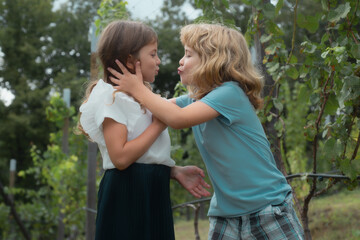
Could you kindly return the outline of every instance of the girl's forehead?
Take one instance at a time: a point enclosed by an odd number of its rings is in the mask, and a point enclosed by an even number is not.
[[[157,42],[153,42],[149,43],[143,46],[142,49],[150,49],[148,50],[153,49],[157,49],[158,45]]]

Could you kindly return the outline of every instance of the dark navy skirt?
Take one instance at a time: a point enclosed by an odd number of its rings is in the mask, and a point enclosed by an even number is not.
[[[122,171],[115,169],[106,170],[100,184],[98,195],[98,201],[96,223],[96,240],[174,240],[174,228],[170,198],[169,185],[171,168],[164,165],[134,163],[129,167]]]

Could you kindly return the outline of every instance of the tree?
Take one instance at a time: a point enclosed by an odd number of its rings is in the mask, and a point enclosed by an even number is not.
[[[32,143],[39,143],[39,147],[43,149],[48,139],[46,131],[52,127],[47,123],[44,111],[46,102],[44,102],[49,91],[49,83],[45,81],[45,71],[47,64],[41,60],[43,43],[41,42],[40,37],[46,34],[47,29],[53,17],[51,10],[51,0],[40,1],[42,2],[31,0],[17,1],[2,0],[0,3],[2,12],[0,36],[0,42],[4,55],[4,65],[0,71],[0,75],[3,79],[0,86],[8,88],[16,97],[11,105],[5,108],[1,126],[0,128],[1,142],[4,147],[0,157],[1,160],[8,162],[10,158],[14,158],[18,160],[18,165],[20,168],[28,166],[29,162],[29,151]]]
[[[79,90],[89,75],[90,61],[90,45],[88,39],[89,27],[97,8],[97,0],[71,0],[54,13],[52,9],[52,1],[37,1],[31,0],[17,1],[0,0],[0,6],[1,16],[0,45],[4,54],[4,64],[0,70],[1,86],[9,89],[16,97],[10,106],[1,106],[2,113],[0,131],[0,144],[4,150],[0,154],[1,163],[5,163],[1,177],[6,182],[7,171],[10,158],[17,159],[20,172],[25,169],[34,169],[38,172],[42,165],[35,165],[34,158],[40,159],[55,156],[59,157],[58,149],[49,147],[55,140],[50,137],[49,133],[57,130],[56,123],[47,121],[45,110],[48,106],[51,95],[56,91],[62,92],[62,88],[71,88],[73,93],[71,103],[78,108],[82,94]],[[50,195],[51,189],[62,185],[48,186],[39,179],[46,178],[41,174],[28,174],[28,178],[18,178],[17,186],[25,188],[16,192],[16,204],[20,209],[21,215],[29,226],[34,229],[33,236],[45,236],[40,232],[45,230],[53,231],[57,229],[52,224],[59,211],[59,206],[57,202],[53,209],[58,211],[45,216],[43,210],[50,204],[42,198]],[[43,227],[41,231],[36,225],[43,221]],[[53,167],[61,167],[59,161],[55,161]],[[65,209],[60,209],[66,213],[69,209],[65,202]],[[40,199],[44,205],[31,201]],[[1,206],[2,213],[7,212],[6,207]],[[43,161],[44,166],[51,161]],[[57,177],[66,177],[66,173],[63,174]],[[71,157],[67,162],[75,161]],[[83,146],[79,143],[80,150],[79,154]],[[58,199],[55,194],[54,202]],[[48,188],[50,191],[41,191]],[[61,189],[55,189],[61,193]],[[71,145],[73,151],[75,146]],[[35,192],[40,193],[35,196]],[[22,194],[25,190],[26,194]]]
[[[26,228],[31,234],[32,239],[55,239],[57,234],[58,220],[60,210],[64,214],[65,232],[65,236],[69,239],[77,239],[77,237],[84,235],[84,209],[86,198],[86,157],[86,142],[83,136],[76,135],[71,131],[69,135],[69,145],[77,147],[71,147],[68,155],[63,152],[61,148],[62,134],[61,128],[64,123],[64,116],[72,117],[75,113],[75,107],[67,108],[59,94],[55,94],[55,96],[51,98],[49,106],[46,110],[47,119],[52,122],[58,127],[57,131],[50,133],[50,143],[45,151],[42,151],[34,145],[30,150],[33,166],[19,172],[19,177],[25,180],[34,179],[33,188],[25,188],[17,187],[11,190],[16,197],[15,205],[20,217]],[[12,227],[8,221],[2,227],[2,237],[6,239],[11,238],[18,239],[21,234],[17,231],[11,231]],[[5,208],[1,203],[0,208],[0,213],[5,213]],[[74,117],[71,125],[76,124],[78,118]]]
[[[24,169],[31,165],[30,151],[31,147],[34,143],[41,150],[45,150],[49,140],[49,131],[55,130],[54,124],[46,121],[45,111],[52,92],[56,91],[61,92],[64,87],[72,88],[72,104],[79,106],[82,94],[79,90],[89,75],[90,56],[89,58],[90,47],[88,36],[89,27],[97,8],[97,0],[72,0],[55,12],[52,11],[52,1],[18,0],[13,1],[7,0],[0,0],[0,8],[1,14],[0,23],[1,27],[0,34],[0,45],[4,54],[4,64],[0,72],[0,76],[3,80],[0,85],[10,90],[16,97],[10,106],[5,107],[0,128],[1,142],[4,150],[0,154],[1,162],[8,163],[11,158],[17,159],[19,168]],[[21,182],[17,184],[29,184],[30,182]],[[0,176],[8,176],[6,172]]]
[[[70,0],[67,5],[63,5],[60,9],[55,12],[55,16],[49,32],[51,45],[46,52],[51,57],[47,60],[51,63],[51,73],[49,76],[52,83],[53,90],[61,92],[65,88],[70,88],[72,93],[71,102],[78,108],[84,93],[78,90],[83,88],[83,83],[90,77],[90,52],[89,31],[91,23],[94,21],[94,17],[99,3],[95,0]]]

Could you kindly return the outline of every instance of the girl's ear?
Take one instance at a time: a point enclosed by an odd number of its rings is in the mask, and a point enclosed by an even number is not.
[[[135,70],[135,61],[136,59],[131,55],[129,55],[127,59],[126,66],[129,70]]]

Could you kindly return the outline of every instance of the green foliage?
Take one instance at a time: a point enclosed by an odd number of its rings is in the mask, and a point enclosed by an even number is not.
[[[285,46],[280,34],[270,28],[265,28],[265,33],[272,37],[263,42],[267,44],[263,61],[266,65],[268,72],[275,81],[275,86],[279,86],[279,96],[272,100],[275,106],[283,116],[286,122],[285,143],[288,154],[302,146],[302,155],[308,155],[315,150],[323,156],[327,157],[333,164],[325,165],[322,171],[339,170],[353,179],[360,171],[355,160],[350,160],[345,155],[352,156],[355,151],[355,143],[360,139],[348,137],[357,132],[355,125],[358,120],[354,113],[360,98],[359,86],[360,82],[359,76],[355,74],[360,65],[359,59],[353,56],[357,56],[358,36],[354,31],[359,27],[358,22],[354,17],[358,11],[355,7],[355,1],[348,1],[344,4],[337,5],[333,0],[334,6],[330,9],[324,9],[311,17],[303,15],[298,8],[297,21],[297,27],[303,28],[312,33],[317,32],[320,24],[327,24],[325,34],[317,41],[311,41],[307,38],[298,46],[291,46],[291,52],[284,51]],[[290,99],[283,94],[289,91],[296,91],[300,88],[299,96]],[[313,147],[309,148],[314,140],[317,135],[317,141],[327,143],[321,144],[317,150]],[[268,22],[273,20],[260,11],[257,18],[265,18]],[[310,164],[306,169],[287,169],[294,171],[309,171]],[[265,108],[264,117],[269,114]],[[293,129],[300,129],[295,135]],[[279,102],[284,102],[284,106],[279,106]],[[306,131],[301,134],[301,126]],[[263,9],[260,3],[256,8]],[[345,18],[351,19],[353,22],[348,22]],[[298,144],[305,140],[305,144]],[[337,148],[333,146],[336,141]],[[319,160],[315,158],[311,162]],[[297,144],[292,143],[295,139]],[[293,59],[295,54],[297,60]],[[310,99],[309,103],[306,99]]]
[[[329,22],[334,23],[335,23],[341,20],[342,19],[346,18],[351,9],[350,4],[350,2],[346,2],[345,4],[340,4],[336,9],[332,9],[328,12],[327,19]]]
[[[99,3],[95,0],[70,0],[68,5],[52,12],[52,1],[22,0],[0,0],[0,45],[4,55],[0,75],[3,79],[0,84],[17,95],[11,106],[0,105],[0,146],[2,150],[0,154],[1,178],[6,180],[8,176],[6,162],[11,158],[18,158],[20,169],[17,188],[6,191],[14,195],[17,209],[27,228],[31,230],[34,239],[55,239],[60,210],[65,216],[66,235],[77,233],[80,239],[84,232],[84,219],[86,167],[86,138],[69,133],[69,154],[65,155],[61,149],[62,132],[58,129],[63,126],[64,117],[72,117],[79,104],[81,95],[78,91],[89,77],[90,67],[88,31]],[[350,191],[358,186],[358,181],[354,180],[360,172],[360,155],[358,151],[360,122],[360,47],[359,42],[360,20],[360,7],[357,0],[344,0],[298,1],[297,5],[281,0],[274,5],[268,1],[228,0],[196,0],[194,6],[203,9],[203,14],[197,21],[221,22],[241,29],[250,47],[259,43],[264,52],[258,65],[264,68],[272,81],[267,86],[273,89],[274,95],[264,96],[265,107],[258,113],[264,125],[274,121],[275,137],[279,143],[280,152],[288,173],[307,172],[338,172],[349,176],[350,180],[345,182]],[[175,71],[184,50],[178,40],[179,27],[190,21],[180,11],[183,1],[165,0],[161,17],[149,22],[159,34],[159,53],[162,58],[161,70],[156,82],[155,90],[172,95],[176,85],[175,96],[182,94],[185,89],[178,83],[178,76]],[[169,129],[172,140],[172,156],[179,165],[193,164],[205,168],[195,145],[191,130],[176,131]],[[125,1],[103,0],[98,10],[97,32],[111,20],[128,18]],[[0,230],[2,239],[20,238],[13,219],[9,218],[9,208],[0,202]],[[173,180],[171,186],[172,200],[175,204],[194,199]],[[50,92],[59,92],[66,87],[73,89],[71,98],[74,107],[67,109],[57,94],[48,102]],[[292,185],[301,201],[306,196],[313,185],[311,181],[293,181]],[[332,185],[332,180],[317,183],[319,191]],[[70,121],[71,127],[77,120],[74,116]]]
[[[186,88],[181,82],[178,82],[175,87],[175,92],[173,97],[177,97],[183,95],[184,93],[185,95],[187,90]]]
[[[0,43],[1,51],[5,54],[1,57],[4,62],[0,68],[0,86],[6,88],[14,94],[15,98],[9,106],[1,106],[0,145],[2,150],[0,153],[1,171],[0,177],[5,184],[8,180],[9,159],[13,158],[17,160],[17,164],[20,170],[26,169],[32,165],[30,154],[31,146],[35,144],[41,151],[45,151],[49,142],[49,132],[56,131],[56,124],[48,121],[45,110],[48,106],[50,97],[52,92],[61,92],[65,88],[71,88],[71,104],[77,109],[82,96],[79,91],[89,75],[90,63],[90,45],[88,39],[89,26],[96,12],[96,8],[99,4],[97,0],[70,0],[65,4],[52,12],[53,0],[40,1],[36,0],[0,0]],[[19,179],[16,184],[23,187],[32,187],[32,182]]]
[[[207,22],[218,22],[223,23],[228,25],[232,25],[234,24],[234,20],[223,16],[224,15],[228,12],[229,6],[229,2],[225,0],[208,1],[206,0],[195,0],[195,3],[197,7],[202,9],[204,15],[197,18],[197,21],[202,22],[206,21]]]
[[[0,130],[0,141],[3,149],[0,153],[0,161],[8,163],[11,158],[17,159],[18,166],[25,167],[29,166],[30,158],[29,152],[30,148],[29,143],[37,143],[42,150],[46,146],[48,135],[45,130],[53,127],[46,121],[44,109],[47,103],[46,98],[49,91],[49,85],[44,78],[44,72],[48,66],[46,62],[42,61],[42,47],[47,48],[48,44],[41,41],[40,36],[47,36],[48,26],[55,16],[51,11],[51,0],[40,1],[30,0],[16,0],[12,1],[6,0],[0,0],[0,44],[1,50],[4,54],[2,57],[3,63],[0,69],[0,86],[6,88],[16,95],[11,105],[3,109]],[[6,176],[1,169],[0,178],[5,181],[2,176]]]
[[[99,8],[97,11],[99,18],[95,20],[96,31],[96,35],[98,35],[106,25],[107,25],[112,21],[122,19],[127,19],[129,16],[126,10],[126,8],[127,2],[115,0],[102,0]]]
[[[319,22],[322,16],[321,14],[317,14],[314,16],[310,16],[312,15],[307,16],[300,14],[298,14],[297,17],[297,22],[298,26],[307,30],[311,33],[315,33],[319,27]]]
[[[55,93],[53,97],[50,100],[50,104],[51,105],[46,108],[46,114],[47,118],[50,122],[54,122],[59,128],[63,127],[63,119],[66,118],[73,116],[75,113],[75,108],[71,105],[69,109],[66,105],[66,104],[61,97],[59,93]]]
[[[68,156],[61,150],[62,140],[62,129],[57,132],[50,133],[50,142],[45,152],[43,152],[33,145],[30,152],[32,160],[32,166],[24,170],[18,171],[18,177],[27,181],[32,180],[35,184],[32,189],[19,187],[12,189],[8,192],[13,194],[16,201],[17,210],[27,229],[31,231],[32,239],[56,239],[58,218],[60,212],[64,213],[65,233],[68,236],[75,233],[82,235],[85,230],[84,226],[85,211],[82,210],[86,204],[86,179],[87,171],[85,158],[87,149],[86,140],[83,136],[75,135],[70,130],[69,139],[69,146],[76,145],[76,149],[70,147],[70,152]],[[50,101],[50,105],[47,110],[50,119],[58,126],[63,126],[64,116],[70,118],[75,113],[73,108],[68,110],[65,106],[65,103],[60,97],[57,93]],[[2,233],[4,238],[12,234],[14,238],[19,238],[20,232],[15,233],[11,230],[11,226],[9,223],[2,225]],[[8,207],[0,206],[0,221],[6,220],[9,215],[5,215],[8,211]],[[75,118],[72,122],[77,122]]]

